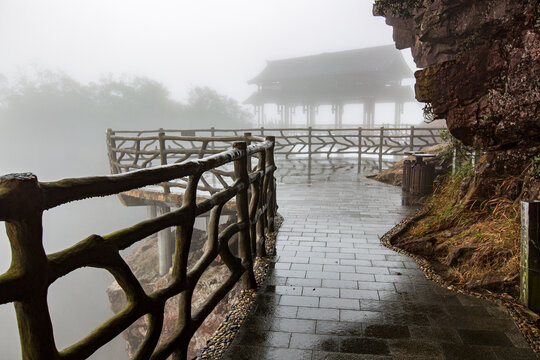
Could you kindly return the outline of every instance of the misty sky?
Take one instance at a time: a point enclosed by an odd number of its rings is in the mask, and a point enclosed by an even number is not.
[[[89,1],[64,0],[30,1],[26,0],[0,0],[0,73],[10,76],[29,73],[36,69],[61,70],[83,82],[93,81],[107,74],[143,75],[162,82],[171,90],[173,97],[183,101],[189,86],[204,85],[242,101],[254,90],[245,83],[263,69],[267,60],[388,44],[392,43],[392,28],[384,24],[384,18],[371,16],[372,0],[181,0],[140,1],[97,0]],[[408,62],[412,65],[408,50],[403,52]]]

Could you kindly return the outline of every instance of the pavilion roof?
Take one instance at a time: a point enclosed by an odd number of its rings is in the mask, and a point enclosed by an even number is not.
[[[384,79],[391,78],[397,80],[414,77],[412,72],[406,63],[401,53],[392,45],[336,52],[293,58],[272,61],[268,61],[266,68],[254,78],[248,81],[249,84],[258,84],[291,80],[302,80],[324,78],[331,76],[358,75],[370,73],[374,76],[379,76]]]

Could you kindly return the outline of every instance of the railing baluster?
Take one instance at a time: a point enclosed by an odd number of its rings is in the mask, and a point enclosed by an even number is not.
[[[257,248],[257,256],[263,257],[267,256],[266,247],[266,227],[268,210],[267,203],[267,195],[265,190],[265,186],[266,178],[269,177],[266,173],[266,162],[267,150],[259,154],[258,160],[259,162],[258,170],[263,172],[263,176],[257,185],[259,193],[259,204],[258,209],[265,208],[264,212],[261,212],[257,220],[256,225],[256,231],[257,241],[261,244],[259,248]]]
[[[267,185],[265,190],[267,194],[268,208],[268,213],[267,217],[268,225],[268,232],[275,232],[275,226],[274,222],[277,209],[277,205],[275,189],[276,188],[274,176],[273,172],[267,175]],[[272,143],[271,147],[267,149],[266,154],[266,169],[275,168],[274,150],[275,148],[275,136],[269,136],[265,139]]]
[[[110,166],[110,170],[112,174],[116,174],[120,172],[118,168],[116,152],[112,149],[116,149],[116,143],[114,139],[111,137],[113,137],[115,133],[109,128],[106,133],[107,139],[108,151],[108,155]]]
[[[161,165],[167,165],[167,157],[165,139],[164,140],[165,134],[162,128],[160,128],[158,133],[159,145],[160,159]],[[167,194],[170,192],[169,187],[165,182],[163,185],[164,193]]]
[[[24,296],[18,296],[14,304],[20,336],[22,356],[23,359],[58,359],[58,354],[54,340],[52,324],[47,303],[48,275],[48,265],[42,238],[42,218],[43,206],[42,201],[43,195],[36,177],[32,174],[19,174],[0,177],[0,193],[4,194],[2,207],[12,209],[13,213],[1,219],[5,221],[6,230],[12,249],[12,262],[10,268],[11,275],[19,275],[21,280],[20,287],[24,287]],[[12,196],[6,197],[5,193]]]
[[[239,181],[245,185],[243,190],[240,191],[236,196],[236,206],[238,223],[242,224],[243,223],[248,225],[238,233],[238,239],[239,253],[242,263],[246,270],[242,281],[244,289],[255,289],[257,285],[255,279],[253,268],[253,262],[251,246],[249,226],[248,193],[248,185],[249,183],[247,167],[247,146],[245,142],[234,142],[233,148],[242,152],[240,159],[234,161],[234,170],[236,181]]]
[[[382,171],[382,158],[383,154],[384,136],[384,127],[382,127],[380,128],[379,145],[379,172]]]

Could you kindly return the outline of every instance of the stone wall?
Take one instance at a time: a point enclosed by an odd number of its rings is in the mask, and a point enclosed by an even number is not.
[[[417,66],[424,69],[416,72],[416,96],[419,101],[432,104],[435,117],[446,119],[449,131],[466,145],[486,152],[478,167],[474,178],[464,184],[463,194],[469,198],[480,199],[501,195],[516,199],[524,196],[538,198],[538,182],[530,177],[532,158],[540,152],[540,9],[539,0],[376,0],[373,14],[385,17],[387,24],[393,26],[396,46],[401,49],[410,48]],[[500,179],[516,178],[512,189],[505,189],[505,182]]]

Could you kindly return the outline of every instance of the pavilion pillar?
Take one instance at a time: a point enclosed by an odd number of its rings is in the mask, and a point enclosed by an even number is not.
[[[281,123],[283,127],[290,127],[290,124],[291,110],[289,105],[279,105],[278,109],[279,113],[281,116]]]
[[[314,105],[304,105],[303,111],[304,109],[304,114],[306,114],[306,125],[309,127],[311,127],[315,125],[316,115],[316,106]]]
[[[364,102],[364,111],[363,126],[366,128],[372,128],[374,127],[375,103],[373,99],[369,99]]]
[[[342,128],[343,122],[342,123],[343,113],[343,108],[344,108],[343,104],[341,104],[337,103],[332,106],[332,109],[335,116],[335,127],[338,128]]]
[[[399,127],[401,124],[401,115],[403,114],[404,106],[402,102],[396,102],[395,105],[395,117],[394,122],[396,127]]]

